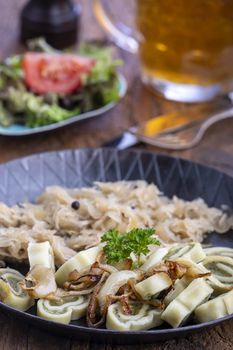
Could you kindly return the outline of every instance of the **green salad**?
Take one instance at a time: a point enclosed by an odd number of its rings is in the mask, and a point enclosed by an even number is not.
[[[112,53],[111,48],[105,48],[90,44],[84,44],[80,46],[78,52],[74,53],[61,52],[50,47],[42,38],[29,42],[29,51],[22,55],[17,55],[7,58],[4,62],[0,63],[0,125],[6,127],[14,123],[22,124],[32,128],[58,122],[79,114],[99,108],[111,102],[119,100],[119,82],[117,74],[117,67],[121,62],[112,58]]]

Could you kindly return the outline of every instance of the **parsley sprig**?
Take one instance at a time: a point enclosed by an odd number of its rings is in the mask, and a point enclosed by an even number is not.
[[[140,228],[135,228],[127,233],[123,234],[119,233],[119,231],[115,229],[110,230],[102,236],[101,241],[106,243],[103,249],[106,255],[107,263],[111,264],[123,261],[130,258],[132,252],[137,258],[137,267],[141,266],[140,265],[140,260],[141,254],[148,254],[149,250],[148,246],[151,244],[160,245],[160,241],[154,237],[152,237],[155,233],[155,229],[147,228],[144,229]]]

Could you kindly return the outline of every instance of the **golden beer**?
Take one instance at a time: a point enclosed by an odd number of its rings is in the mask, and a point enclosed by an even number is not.
[[[233,81],[233,0],[137,0],[136,21],[138,30],[140,34],[139,52],[141,60],[143,74],[163,80],[180,84],[192,84],[206,86],[217,83],[228,84]]]

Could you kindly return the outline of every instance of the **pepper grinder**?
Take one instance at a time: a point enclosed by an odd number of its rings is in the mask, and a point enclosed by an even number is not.
[[[29,39],[40,37],[44,37],[50,45],[58,49],[62,49],[71,46],[77,42],[78,37],[79,21],[81,10],[80,5],[75,5],[69,0],[30,0],[23,9],[21,13],[21,41],[25,43]]]

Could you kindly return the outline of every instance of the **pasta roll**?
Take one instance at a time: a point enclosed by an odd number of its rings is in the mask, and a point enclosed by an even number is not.
[[[20,282],[24,279],[24,276],[17,271],[12,269],[4,268],[5,269],[0,269],[0,300],[4,303],[12,307],[22,311],[26,311],[28,309],[34,304],[34,300],[28,296],[28,294],[24,292],[19,283]]]
[[[200,322],[206,322],[220,318],[229,315],[233,313],[233,291],[229,291],[231,292],[226,293],[199,306],[195,311],[195,315],[196,319]]]
[[[211,256],[207,256],[203,262],[202,263],[205,268],[212,272],[213,277],[214,277],[226,287],[230,287],[229,288],[233,287],[233,259],[229,257],[223,256],[213,255]]]
[[[145,262],[140,268],[141,270],[146,271],[147,271],[152,268],[156,265],[160,263],[167,254],[169,250],[167,247],[163,247],[159,248],[155,251],[149,255],[149,256]]]
[[[71,320],[75,320],[79,319],[85,315],[88,304],[88,297],[80,295],[81,296],[70,297],[72,296],[64,297],[62,298],[62,302],[50,301],[51,300],[40,299],[37,304],[37,315],[43,318],[48,320],[65,324],[69,324]]]
[[[132,311],[131,315],[124,314],[120,303],[118,302],[111,305],[108,309],[106,322],[106,326],[108,329],[120,331],[140,330],[144,330],[159,326],[164,322],[161,319],[161,309],[156,309],[149,305],[138,302],[131,302],[130,305]]]
[[[186,288],[190,282],[190,279],[184,277],[179,280],[176,281],[174,285],[172,290],[167,294],[163,301],[165,305],[167,305],[179,295],[182,291],[186,289]]]
[[[164,259],[175,260],[179,258],[189,259],[192,261],[197,263],[202,261],[206,256],[206,255],[200,243],[192,243],[188,244],[176,244],[170,248],[170,249],[168,253]]]
[[[140,282],[135,285],[135,290],[140,294],[143,299],[150,299],[151,297],[156,295],[162,291],[168,288],[172,285],[172,281],[168,274],[164,272],[160,272]]]
[[[184,263],[185,265],[190,264],[190,272],[198,274],[205,274],[210,273],[210,275],[205,278],[214,290],[214,293],[218,295],[219,294],[223,293],[229,290],[229,287],[222,283],[214,276],[212,272],[205,267],[202,262],[197,264],[198,263],[193,262],[190,260],[180,258],[176,260],[176,261],[180,263]]]
[[[31,270],[35,265],[43,265],[43,266],[48,268],[52,268],[53,271],[55,271],[54,258],[52,247],[51,247],[49,241],[39,243],[35,242],[30,242],[28,246],[28,256],[30,267]]]
[[[167,307],[160,317],[168,323],[173,327],[177,327],[184,323],[189,317],[196,307],[204,302],[209,298],[213,291],[213,290],[205,280],[201,278],[199,278],[192,281],[185,290],[178,295]]]
[[[81,271],[82,270],[93,264],[96,260],[97,256],[103,247],[100,245],[95,247],[94,247],[78,252],[75,256],[71,258],[67,261],[59,268],[55,274],[55,278],[58,285],[61,287],[63,286],[64,282],[66,282],[70,273],[75,270]]]
[[[20,277],[18,278],[24,279],[24,276],[18,271],[17,270],[6,267],[7,268],[0,268],[0,277],[6,274],[10,273],[14,275]]]
[[[212,255],[224,256],[228,257],[233,258],[233,249],[228,247],[211,247],[209,248],[205,248],[204,251],[205,252],[207,256]]]

